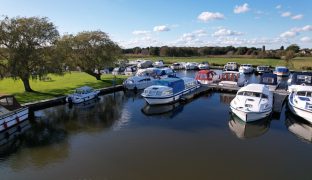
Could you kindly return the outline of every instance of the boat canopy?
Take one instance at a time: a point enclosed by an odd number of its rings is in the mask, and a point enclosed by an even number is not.
[[[277,75],[272,73],[265,73],[261,76],[260,83],[260,84],[271,85],[277,85]]]
[[[196,80],[212,80],[213,76],[217,75],[216,74],[214,71],[208,70],[200,70],[196,75]]]
[[[312,72],[294,72],[296,73],[292,73],[294,74],[292,75],[290,84],[300,85],[303,84],[311,86],[312,84]]]
[[[308,92],[312,92],[312,87],[310,86],[300,86],[297,88],[296,89],[297,92],[302,91]]]
[[[233,81],[237,82],[239,78],[240,74],[239,72],[231,71],[227,71],[223,72],[221,77],[221,81]]]
[[[276,71],[279,72],[288,73],[289,71],[290,70],[286,67],[282,66],[278,66],[277,68],[276,66]]]
[[[185,88],[185,87],[183,79],[177,78],[167,78],[165,79],[157,80],[156,83],[156,85],[160,85],[170,87],[173,89],[173,93],[175,94],[176,93],[184,90]]]
[[[15,109],[21,108],[21,106],[17,101],[13,95],[1,95],[0,93],[0,106],[1,106],[10,111],[17,110]]]
[[[238,92],[238,93],[243,92],[251,92],[262,93],[266,95],[269,95],[270,92],[268,87],[263,84],[249,84],[249,85],[242,87]]]

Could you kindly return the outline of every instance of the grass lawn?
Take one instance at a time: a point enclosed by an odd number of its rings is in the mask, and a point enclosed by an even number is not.
[[[7,79],[0,80],[0,94],[14,94],[20,103],[24,103],[31,102],[39,100],[47,99],[72,93],[76,88],[86,85],[95,88],[102,88],[112,86],[112,79],[115,77],[112,75],[102,75],[102,80],[97,80],[93,77],[85,73],[81,72],[73,72],[65,74],[64,76],[59,76],[51,74],[48,76],[52,80],[44,81],[34,80],[30,80],[31,87],[35,92],[24,92],[24,88],[23,84],[21,80],[14,80],[10,78],[5,78]],[[127,76],[117,76],[117,84],[121,84],[126,77]]]
[[[232,61],[236,62],[240,64],[251,64],[255,66],[260,65],[268,65],[272,67],[279,66],[279,65],[283,66],[287,66],[285,60],[277,59],[268,59],[248,58],[235,58],[215,57],[145,57],[147,58],[142,58],[145,59],[157,60],[161,59],[164,60],[165,64],[171,64],[175,62],[199,62],[208,61],[210,64],[215,65],[223,65],[227,63],[228,62]],[[289,65],[288,65],[290,69],[298,70],[302,70],[304,66],[305,67],[309,67],[312,68],[312,57],[297,57],[290,61]],[[133,60],[138,58],[130,58],[130,60]]]

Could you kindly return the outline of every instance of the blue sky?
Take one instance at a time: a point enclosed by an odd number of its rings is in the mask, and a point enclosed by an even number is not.
[[[265,44],[267,48],[278,48],[282,45],[287,46],[290,44],[295,43],[303,47],[312,48],[312,0],[307,0],[295,1],[291,0],[279,1],[269,1],[265,0],[259,1],[221,0],[210,1],[198,0],[159,0],[155,1],[139,0],[93,0],[87,1],[75,0],[55,0],[51,1],[33,0],[0,0],[0,15],[17,16],[44,16],[49,18],[57,27],[61,34],[66,33],[75,33],[86,30],[101,30],[109,34],[112,39],[117,42],[123,47],[148,46],[160,46],[164,45],[175,46],[225,46],[229,45],[238,46],[249,46],[260,47]]]

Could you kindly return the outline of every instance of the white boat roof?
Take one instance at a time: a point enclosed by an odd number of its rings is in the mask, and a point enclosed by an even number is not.
[[[307,91],[312,92],[312,86],[307,86],[299,85],[296,87],[296,91]]]
[[[234,71],[225,71],[221,73],[226,74],[228,73],[231,74],[240,74],[240,72]]]
[[[260,93],[269,94],[269,90],[267,86],[263,84],[249,84],[246,86],[242,87],[239,91],[239,92],[244,91],[256,92]]]

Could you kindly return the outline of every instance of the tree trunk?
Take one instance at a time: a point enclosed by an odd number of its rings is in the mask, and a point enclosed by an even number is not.
[[[24,88],[26,92],[33,92],[33,91],[30,86],[29,79],[27,78],[23,78],[21,79],[24,85]]]
[[[86,73],[96,78],[96,80],[101,80],[101,74],[99,73],[95,73],[91,71],[85,71]]]

